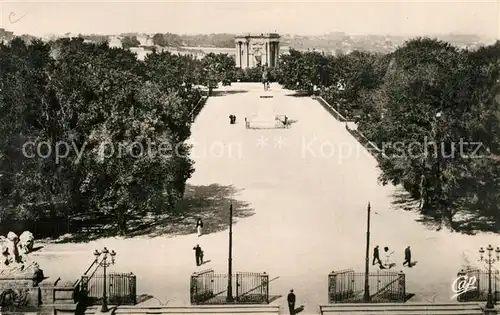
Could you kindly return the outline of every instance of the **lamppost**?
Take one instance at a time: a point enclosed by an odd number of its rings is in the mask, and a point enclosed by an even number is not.
[[[228,267],[228,276],[227,293],[227,297],[226,302],[230,303],[234,301],[232,293],[232,228],[233,212],[233,208],[232,201],[229,208],[230,219],[229,217],[229,246]]]
[[[95,261],[99,266],[103,267],[103,300],[102,305],[101,312],[108,312],[107,297],[107,279],[106,268],[114,264],[115,262],[115,257],[116,253],[113,249],[110,253],[106,247],[101,251],[95,250],[94,253],[95,257]],[[108,253],[111,257],[111,261],[110,262],[106,259],[108,259]],[[103,256],[101,260],[102,261],[99,261],[99,257],[100,257],[102,253]]]
[[[488,265],[488,292],[487,299],[486,308],[490,309],[494,308],[492,289],[491,276],[491,265],[495,262],[499,260],[500,260],[500,248],[498,247],[494,250],[494,249],[491,244],[485,249],[488,251],[486,259],[484,256],[485,251],[482,246],[479,250],[480,256],[480,260],[486,262]],[[495,251],[496,257],[496,259],[492,258],[493,250]]]
[[[370,236],[370,224],[371,208],[370,203],[368,203],[367,212],[367,222],[366,239],[366,243],[365,264],[365,269],[364,290],[364,302],[368,302],[370,301],[369,280],[369,258]]]

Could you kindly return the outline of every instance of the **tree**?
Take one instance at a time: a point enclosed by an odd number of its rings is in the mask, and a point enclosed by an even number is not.
[[[152,41],[153,39],[153,44],[161,47],[165,47],[169,45],[165,39],[164,35],[159,33],[157,33],[153,36]]]
[[[133,47],[139,47],[141,43],[140,42],[137,38],[136,36],[124,36],[121,40],[122,46],[125,50],[126,49]]]
[[[285,55],[280,57],[277,73],[278,77],[278,82],[288,89],[305,91],[312,95],[314,87],[327,86],[332,85],[332,79],[331,70],[329,66],[329,58],[318,52],[305,52],[303,53],[296,50],[290,50],[290,55]]]
[[[219,54],[209,53],[203,57],[201,61],[202,73],[201,77],[204,78],[202,83],[209,88],[210,92],[219,85],[217,84],[225,79],[233,79],[235,72],[235,60],[227,54]]]

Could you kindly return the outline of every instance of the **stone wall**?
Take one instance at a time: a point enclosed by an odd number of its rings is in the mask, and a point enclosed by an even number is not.
[[[77,309],[78,304],[75,300],[75,287],[70,283],[66,283],[54,282],[46,279],[38,285],[32,278],[24,275],[13,277],[2,277],[0,274],[0,310],[1,314],[7,314],[17,312],[33,312],[39,314],[75,314]]]

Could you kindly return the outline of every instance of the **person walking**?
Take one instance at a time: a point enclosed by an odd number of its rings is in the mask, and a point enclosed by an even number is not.
[[[200,237],[202,235],[203,223],[202,219],[200,218],[199,217],[196,224],[197,234],[198,232],[198,237]]]
[[[373,258],[372,265],[375,265],[376,261],[382,268],[383,266],[383,264],[381,260],[380,261],[379,250],[379,245],[376,245],[373,252]]]
[[[289,310],[290,315],[294,315],[295,309],[296,296],[295,296],[293,288],[288,295],[287,298]]]
[[[195,250],[196,265],[199,266],[201,265],[202,254],[202,250],[200,246],[198,244],[192,249]]]
[[[384,264],[384,268],[389,268],[389,269],[394,266],[392,262],[391,257],[394,252],[395,251],[389,252],[389,248],[387,246],[385,247],[384,248],[385,260]]]
[[[407,246],[405,250],[405,259],[403,263],[403,265],[404,267],[407,263],[409,268],[412,268],[411,259],[411,251],[410,246]]]

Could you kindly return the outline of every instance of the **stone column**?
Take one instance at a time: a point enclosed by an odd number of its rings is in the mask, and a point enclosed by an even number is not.
[[[246,68],[247,66],[247,44],[248,43],[244,42],[242,44],[242,52],[241,59],[242,57],[241,64],[242,68]]]
[[[278,66],[279,62],[280,47],[280,43],[278,42],[276,42],[275,45],[275,51],[276,51],[275,55],[276,57],[275,62],[275,66]]]
[[[271,42],[270,45],[270,67],[274,67],[276,62],[275,55],[275,42]]]
[[[265,42],[265,49],[266,55],[265,62],[269,68],[270,64],[270,42]]]
[[[236,43],[235,41],[236,50],[235,59],[236,67],[240,67],[241,69],[241,56],[240,43],[238,40]]]
[[[238,43],[238,65],[241,69],[242,67],[242,43],[240,40]]]
[[[247,39],[246,46],[246,66],[247,68],[250,67],[250,47],[249,42]]]

